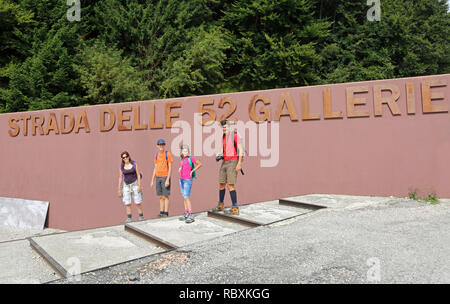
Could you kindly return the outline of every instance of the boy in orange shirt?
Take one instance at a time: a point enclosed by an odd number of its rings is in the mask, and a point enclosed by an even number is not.
[[[154,159],[154,163],[155,165],[154,169],[151,184],[152,188],[156,178],[156,192],[160,199],[160,213],[157,217],[167,217],[168,215],[169,204],[170,188],[170,180],[172,169],[172,165],[173,159],[171,153],[165,150],[165,142],[162,138],[157,141],[158,150],[159,149]]]

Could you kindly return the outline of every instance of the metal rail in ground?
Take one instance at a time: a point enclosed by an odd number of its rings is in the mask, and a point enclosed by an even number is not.
[[[279,204],[281,205],[297,207],[313,210],[313,211],[321,209],[328,208],[325,206],[302,202],[286,199],[279,199]]]
[[[179,247],[169,242],[155,236],[140,229],[136,227],[134,227],[128,224],[125,224],[124,227],[125,231],[127,231],[141,237],[145,238],[146,240],[151,242],[162,248],[163,248],[169,251],[170,250],[176,249]]]
[[[60,264],[54,259],[40,246],[30,237],[28,238],[27,238],[29,242],[31,247],[39,254],[44,258],[44,260],[48,262],[50,266],[63,276],[67,278],[69,275],[68,271]]]
[[[264,225],[265,224],[261,223],[247,219],[240,218],[239,216],[225,214],[222,212],[208,211],[207,214],[209,217],[213,217],[219,219],[236,223],[246,226],[252,227],[256,227]]]
[[[208,211],[207,216],[221,220],[231,222],[251,228],[268,225],[280,222],[306,214],[313,212],[320,209],[327,208],[324,206],[295,201],[288,199],[279,199],[277,204],[281,205],[300,208],[309,210],[311,211],[285,218],[263,223],[247,218],[242,217],[235,215],[224,214],[223,212]],[[158,237],[131,224],[124,224],[124,230],[144,239],[149,242],[163,249],[163,251],[151,254],[150,255],[160,254],[180,248],[180,247],[164,239],[164,237]],[[73,275],[59,263],[35,241],[31,238],[28,239],[32,248],[38,252],[54,269],[64,277],[68,278]],[[132,261],[128,259],[112,265],[104,266],[84,272],[83,273],[99,270]]]

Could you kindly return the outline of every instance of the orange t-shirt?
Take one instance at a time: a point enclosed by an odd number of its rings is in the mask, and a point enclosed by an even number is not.
[[[164,177],[168,176],[168,162],[171,163],[173,162],[172,156],[170,152],[167,152],[167,162],[166,159],[166,151],[162,151],[164,152],[159,152],[157,153],[157,157],[155,157],[154,162],[156,169],[155,176],[158,177]]]

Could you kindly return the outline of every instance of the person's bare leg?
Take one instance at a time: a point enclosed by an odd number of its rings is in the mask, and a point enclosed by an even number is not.
[[[164,200],[164,212],[166,212],[167,214],[169,207],[169,197],[166,196]]]
[[[189,198],[184,198],[185,209],[188,210],[192,210],[191,202]]]
[[[158,197],[160,198],[160,211],[163,212],[165,211],[164,206],[165,208],[165,197],[163,196]]]
[[[138,210],[139,215],[140,214],[143,214],[142,208],[141,204],[137,204],[136,206]]]

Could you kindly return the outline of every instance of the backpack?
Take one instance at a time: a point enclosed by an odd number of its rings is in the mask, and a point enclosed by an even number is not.
[[[233,137],[233,142],[236,153],[236,154],[239,158],[237,143],[235,137],[235,135],[240,136],[237,134],[237,130],[234,130]],[[245,151],[244,147],[243,147],[244,153],[242,153],[242,162],[244,159]],[[225,139],[225,135],[224,133],[222,138],[223,140]],[[243,145],[242,141],[241,143],[242,147]],[[225,150],[223,146],[223,151]]]
[[[195,167],[195,166],[192,162],[191,158],[189,155],[188,159],[190,166],[190,167],[192,171]],[[193,172],[192,177],[192,178],[196,178],[196,172]],[[181,156],[180,158],[180,162],[182,160]]]
[[[165,151],[165,155],[167,168],[168,168],[168,151]],[[158,155],[158,151],[155,155],[155,160],[157,160]]]
[[[240,136],[237,134],[237,130],[234,130],[233,135],[233,140],[234,146],[236,153],[237,157],[239,157],[238,149],[236,139],[235,137]],[[242,141],[241,144],[243,148],[243,150],[241,162],[243,162],[245,153],[245,150],[243,146],[243,145]],[[240,171],[241,171],[242,175],[244,175],[244,170],[243,172],[242,167]],[[225,135],[224,133],[222,138],[223,140],[225,139]],[[223,152],[225,152],[224,146],[223,144]],[[224,153],[223,153],[224,155],[226,154]]]

